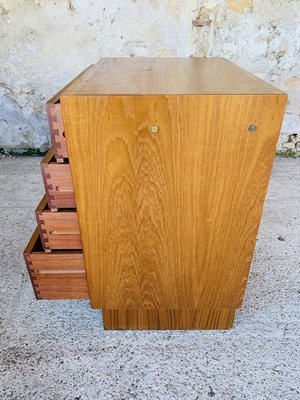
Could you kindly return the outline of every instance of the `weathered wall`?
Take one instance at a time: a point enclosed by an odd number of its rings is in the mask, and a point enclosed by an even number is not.
[[[289,102],[285,118],[279,148],[294,150],[300,146],[300,0],[206,0],[202,1],[114,0],[108,1],[80,0],[0,0],[0,55],[1,59],[0,80],[0,148],[24,148],[31,147],[43,149],[49,146],[49,135],[44,103],[63,85],[88,65],[95,62],[103,56],[223,56],[228,58],[289,93]]]

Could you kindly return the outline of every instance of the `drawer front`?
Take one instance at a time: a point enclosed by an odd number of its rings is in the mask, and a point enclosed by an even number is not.
[[[68,273],[56,274],[51,272],[49,273],[43,273],[33,274],[32,279],[36,296],[37,299],[46,300],[56,300],[79,299],[89,299],[87,284],[86,275],[82,273],[75,274],[73,273]]]
[[[44,196],[36,210],[36,216],[42,242],[45,251],[56,249],[82,249],[82,245],[79,227],[77,212],[74,210],[66,210],[55,212],[50,211],[47,204],[47,197]]]
[[[58,251],[50,253],[43,252],[38,229],[36,229],[24,252],[24,256],[35,294],[37,299],[51,300],[54,299],[88,299],[89,296],[84,261],[82,252],[76,251]]]
[[[76,208],[75,200],[73,184],[70,167],[69,163],[56,163],[55,161],[54,154],[51,148],[41,162],[41,168],[46,192],[48,201],[49,207],[54,210],[61,208]]]
[[[64,134],[64,127],[62,115],[61,106],[59,100],[55,103],[48,102],[46,107],[48,116],[48,119],[51,136],[51,140],[55,158],[57,162],[63,162],[64,158],[68,158],[68,153],[66,141]]]

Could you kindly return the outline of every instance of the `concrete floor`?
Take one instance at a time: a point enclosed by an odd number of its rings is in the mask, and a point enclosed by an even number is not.
[[[299,383],[300,370],[299,366],[300,330],[299,300],[300,206],[300,159],[276,159],[257,244],[250,278],[243,309],[237,313],[234,329],[230,331],[189,331],[133,332],[103,331],[100,311],[91,310],[87,301],[35,301],[22,256],[22,252],[35,226],[34,210],[44,191],[39,166],[39,158],[0,159],[0,296],[1,320],[0,399],[52,399],[118,399],[216,399],[246,400],[262,399],[295,400],[300,398]]]

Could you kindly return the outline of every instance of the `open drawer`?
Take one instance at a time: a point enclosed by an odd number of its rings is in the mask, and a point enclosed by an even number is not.
[[[67,145],[64,132],[64,127],[61,107],[59,99],[53,98],[47,102],[46,109],[47,109],[48,119],[51,136],[51,141],[54,153],[57,163],[64,162],[64,158],[68,158],[68,154]]]
[[[47,196],[49,208],[54,211],[56,211],[60,208],[76,208],[74,190],[71,172],[69,163],[67,161],[63,163],[57,163],[54,156],[53,149],[50,149],[45,156],[41,162],[41,167],[44,183],[45,189]]]
[[[47,196],[45,195],[39,204],[35,212],[40,234],[40,237],[45,251],[48,252],[55,249],[82,249],[82,245],[78,220],[77,211],[74,209],[61,209],[57,212],[51,212],[48,206],[47,200]]]
[[[50,131],[51,135],[51,139],[54,155],[58,163],[64,162],[64,159],[68,158],[68,152],[66,140],[64,132],[65,132],[60,101],[60,97],[63,92],[71,85],[75,83],[85,72],[94,65],[90,65],[90,66],[69,83],[49,100],[48,101],[46,107],[47,112]]]
[[[64,299],[89,299],[88,289],[85,269],[83,255],[81,251],[72,250],[66,251],[55,251],[48,253],[44,253],[38,229],[36,229],[27,246],[24,252],[24,257],[32,283],[36,298],[45,300]]]

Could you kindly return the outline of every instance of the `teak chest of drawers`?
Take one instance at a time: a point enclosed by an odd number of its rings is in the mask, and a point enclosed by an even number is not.
[[[38,227],[24,254],[37,298],[44,299],[89,298],[93,308],[102,309],[105,329],[226,329],[232,326],[236,309],[241,307],[248,276],[287,96],[280,91],[222,58],[106,58],[88,68],[47,103],[52,147],[41,164],[46,194],[36,210]]]

